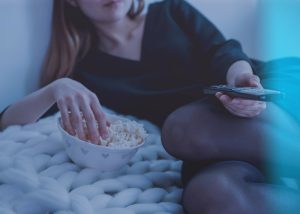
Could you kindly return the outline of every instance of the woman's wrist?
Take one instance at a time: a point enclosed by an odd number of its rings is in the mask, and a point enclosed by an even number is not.
[[[235,86],[236,84],[236,80],[239,75],[249,74],[253,74],[253,71],[251,66],[248,62],[244,60],[239,60],[241,61],[236,61],[236,62],[232,64],[228,70],[226,77],[227,83],[230,85]]]
[[[58,87],[59,81],[57,80],[54,81],[45,86],[45,92],[44,92],[46,96],[50,99],[52,103],[55,103],[57,101],[56,98],[56,93],[57,89],[59,86]]]

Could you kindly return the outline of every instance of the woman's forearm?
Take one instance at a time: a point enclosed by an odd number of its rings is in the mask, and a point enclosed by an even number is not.
[[[13,104],[8,108],[7,108],[2,117],[0,123],[0,128],[3,129],[11,125],[21,125],[34,122],[44,114],[55,102],[52,93],[51,88],[51,84],[50,84],[42,88],[27,96],[21,100]]]
[[[247,61],[241,60],[240,61],[236,61],[236,62],[232,64],[228,70],[226,78],[229,85],[235,85],[235,81],[237,76],[243,73],[248,73],[253,74],[253,71],[251,66]]]

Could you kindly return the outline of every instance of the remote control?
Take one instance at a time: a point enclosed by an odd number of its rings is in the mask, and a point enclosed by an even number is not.
[[[224,85],[212,85],[214,86],[207,87],[203,89],[204,94],[213,95],[214,95],[218,92],[222,92],[222,93],[232,97],[237,97],[247,99],[262,101],[273,101],[284,98],[284,93],[281,92],[276,90],[266,89],[251,87],[235,87]]]

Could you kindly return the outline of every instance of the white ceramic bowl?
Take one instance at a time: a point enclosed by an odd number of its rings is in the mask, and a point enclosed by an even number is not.
[[[114,171],[126,165],[133,156],[137,151],[139,147],[143,145],[145,141],[141,144],[134,147],[126,148],[113,148],[100,145],[97,145],[81,140],[78,138],[69,134],[63,129],[61,125],[60,118],[58,118],[58,127],[63,139],[63,143],[67,154],[71,160],[75,163],[80,166],[86,167],[93,168],[103,171]],[[118,118],[124,120],[128,119]]]

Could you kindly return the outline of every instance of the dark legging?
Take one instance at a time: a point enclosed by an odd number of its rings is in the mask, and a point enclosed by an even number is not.
[[[168,117],[163,127],[162,134],[162,142],[167,151],[174,156],[184,161],[182,172],[183,183],[185,188],[182,201],[186,212],[190,214],[234,214],[249,213],[292,214],[300,212],[300,193],[279,183],[275,183],[273,175],[290,176],[300,178],[300,131],[300,127],[294,119],[274,104],[268,104],[268,110],[263,112],[257,118],[247,119],[234,116],[227,112],[221,105],[205,100],[201,100],[179,108]]]
[[[200,100],[182,107],[178,109],[170,115],[165,122],[162,131],[162,141],[165,148],[172,155],[184,161],[182,169],[182,178],[184,189],[182,201],[187,214],[248,214],[295,214],[300,213],[300,191],[286,186],[280,181],[279,177],[292,177],[300,180],[300,110],[300,59],[291,58],[266,62],[259,70],[263,85],[269,88],[275,85],[279,89],[287,92],[286,98],[276,104],[268,103],[267,109],[255,118],[247,119],[234,116],[227,112],[221,104],[215,99],[209,99]]]

